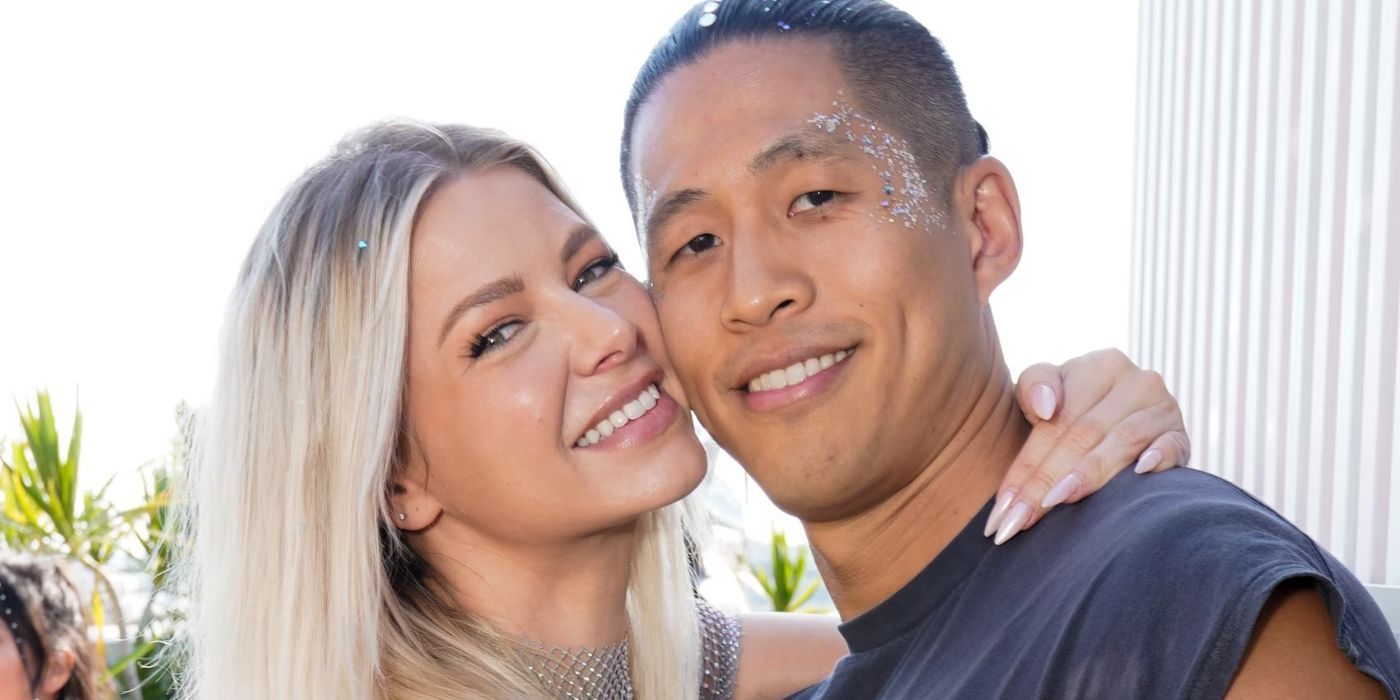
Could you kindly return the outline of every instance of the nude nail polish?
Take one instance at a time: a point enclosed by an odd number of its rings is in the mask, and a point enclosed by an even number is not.
[[[1029,520],[1031,513],[1030,506],[1024,503],[1017,503],[1008,513],[1006,519],[1001,525],[994,540],[996,545],[1003,544],[1020,531]]]
[[[1048,384],[1040,383],[1031,388],[1030,399],[1033,410],[1040,419],[1047,421],[1052,420],[1056,405],[1055,393]]]
[[[997,531],[997,527],[1001,522],[1015,495],[1015,490],[1006,490],[998,499],[990,514],[986,525],[984,529],[984,537],[990,537]]]
[[[1146,473],[1152,470],[1161,464],[1162,460],[1162,455],[1160,451],[1154,449],[1148,451],[1141,456],[1134,468],[1134,472],[1138,474]]]
[[[1082,479],[1078,474],[1072,473],[1062,478],[1046,495],[1041,505],[1045,508],[1051,508],[1064,502],[1074,495],[1082,484]]]

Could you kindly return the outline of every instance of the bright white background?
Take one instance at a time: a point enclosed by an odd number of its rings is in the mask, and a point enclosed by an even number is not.
[[[37,387],[50,387],[66,424],[78,390],[85,418],[84,481],[89,488],[166,453],[174,429],[173,408],[182,398],[197,405],[208,398],[222,306],[244,252],[281,189],[350,129],[390,115],[496,126],[535,144],[548,156],[633,269],[641,269],[616,168],[622,108],[632,79],[649,49],[690,3],[681,1],[579,2],[312,4],[5,3],[0,11],[0,436],[19,434],[10,398],[26,402]],[[1012,370],[1036,361],[1059,361],[1100,346],[1127,346],[1137,3],[1113,0],[1068,3],[916,1],[899,2],[942,38],[960,70],[974,113],[991,134],[993,153],[1009,165],[1021,188],[1027,243],[1022,267],[993,301]]]

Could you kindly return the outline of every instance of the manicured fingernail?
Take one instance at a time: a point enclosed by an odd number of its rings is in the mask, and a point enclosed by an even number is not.
[[[1028,504],[1018,503],[1008,512],[1006,520],[1001,525],[993,541],[997,545],[1003,544],[1020,531],[1029,519],[1032,512]]]
[[[1141,474],[1146,473],[1152,470],[1161,464],[1163,458],[1159,450],[1154,449],[1146,452],[1139,459],[1134,469],[1134,473]]]
[[[1053,389],[1048,384],[1040,383],[1031,388],[1030,400],[1033,409],[1037,416],[1043,420],[1048,421],[1052,419],[1055,411],[1056,401]]]
[[[1082,480],[1077,473],[1071,473],[1060,480],[1047,494],[1041,504],[1045,508],[1052,508],[1064,502],[1076,493],[1082,484]]]
[[[996,532],[997,528],[1010,505],[1015,495],[1015,490],[1006,490],[999,498],[996,504],[993,508],[984,529],[984,537],[990,537]]]

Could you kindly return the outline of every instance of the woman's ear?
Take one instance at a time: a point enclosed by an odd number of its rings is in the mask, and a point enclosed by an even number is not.
[[[442,507],[426,488],[426,483],[418,481],[405,474],[397,477],[391,482],[389,498],[393,524],[403,531],[410,532],[420,531],[428,527],[436,521],[442,512]],[[422,471],[421,475],[426,476],[426,471]]]
[[[69,681],[76,663],[76,655],[72,650],[59,649],[49,656],[46,662],[44,673],[40,681],[39,688],[41,692],[47,695],[57,694]]]
[[[1009,277],[1018,264],[1023,250],[1023,243],[1019,197],[1013,180],[1005,165],[995,158],[984,156],[961,169],[954,187],[954,195],[957,199],[955,209],[965,214],[960,230],[967,231],[975,279],[981,304],[986,305],[993,290]]]
[[[438,518],[443,510],[441,505],[428,488],[430,471],[419,450],[409,444],[402,465],[390,480],[388,497],[393,525],[406,532],[418,532],[432,525]]]

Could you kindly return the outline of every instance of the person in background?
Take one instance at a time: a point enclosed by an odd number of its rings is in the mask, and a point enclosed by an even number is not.
[[[60,560],[8,551],[0,551],[0,628],[0,700],[87,700],[109,696],[99,685],[82,599]]]

